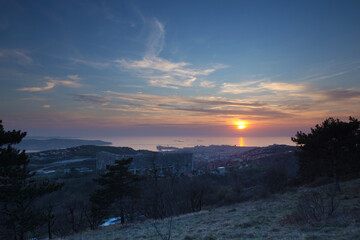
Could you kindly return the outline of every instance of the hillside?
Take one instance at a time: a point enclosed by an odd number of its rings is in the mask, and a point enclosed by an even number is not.
[[[341,183],[343,191],[336,196],[335,201],[339,203],[339,206],[331,217],[310,223],[300,222],[291,214],[294,210],[299,202],[299,198],[302,194],[312,192],[310,191],[323,192],[330,186],[325,186],[314,188],[306,188],[302,187],[295,191],[282,194],[272,195],[267,199],[245,202],[232,205],[179,216],[172,218],[172,224],[171,239],[179,239],[183,240],[200,239],[206,240],[221,239],[302,239],[306,240],[325,239],[360,239],[360,179]],[[94,231],[66,237],[60,239],[69,240],[87,239],[92,240],[153,239],[162,239],[156,231],[156,227],[162,235],[167,232],[170,222],[170,218],[163,220],[147,220],[141,223],[128,224],[124,225],[119,224],[110,226]],[[328,199],[324,193],[325,203]]]
[[[107,142],[99,140],[94,140],[72,139],[62,139],[55,138],[51,139],[25,139],[19,144],[15,145],[15,147],[22,150],[24,149],[28,151],[43,151],[55,149],[62,149],[79,146],[84,145],[99,145],[97,146],[111,145],[111,142]]]

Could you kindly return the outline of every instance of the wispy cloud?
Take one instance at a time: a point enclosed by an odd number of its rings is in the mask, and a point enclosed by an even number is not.
[[[19,91],[24,91],[35,92],[46,91],[52,89],[56,86],[64,86],[74,88],[78,88],[83,86],[83,85],[75,81],[70,80],[66,79],[63,80],[47,76],[43,78],[46,79],[45,86],[39,87],[27,87],[16,89]],[[81,79],[76,75],[70,75],[73,79],[76,78]]]
[[[47,108],[47,109],[52,107],[50,106],[52,105],[42,105],[43,108]]]
[[[345,89],[338,88],[334,89],[326,90],[320,93],[328,99],[326,100],[333,100],[337,101],[345,99],[354,99],[352,98],[360,99],[360,89]]]
[[[84,102],[85,103],[99,105],[104,106],[109,104],[109,100],[105,97],[101,96],[97,94],[78,94],[73,97],[74,101]]]
[[[266,79],[255,80],[257,81],[251,81],[239,83],[224,83],[221,88],[221,92],[224,93],[238,94],[247,93],[274,92],[297,92],[306,90],[308,87],[302,84],[297,84],[282,82],[273,82],[269,79],[265,78]]]
[[[72,80],[77,81],[82,80],[82,78],[80,78],[77,74],[75,75],[67,75],[67,79],[68,78]]]
[[[19,100],[24,101],[46,101],[47,99],[41,97],[35,96],[30,97],[22,98]]]
[[[148,36],[147,43],[147,51],[146,55],[150,57],[159,55],[159,53],[163,50],[163,46],[165,42],[165,30],[164,26],[161,22],[156,19],[154,19],[149,23],[151,23],[152,33]]]
[[[207,105],[211,105],[218,106],[216,105],[225,106],[238,106],[257,107],[261,107],[267,105],[266,103],[257,102],[257,101],[251,102],[253,101],[235,100],[226,98],[218,97],[199,97],[190,99],[187,100],[191,103],[205,104]]]
[[[106,108],[100,107],[104,110],[115,111],[120,111],[129,113],[146,114],[182,116],[188,115],[194,117],[206,117],[212,119],[211,121],[215,121],[215,116],[219,117],[220,116],[233,117],[237,118],[246,116],[246,118],[259,119],[269,119],[290,117],[293,114],[285,112],[280,109],[273,108],[273,106],[259,102],[254,102],[218,97],[183,97],[175,95],[176,96],[163,96],[138,93],[133,94],[109,91],[107,91],[104,96],[94,94],[78,95],[73,100],[83,102],[94,106],[98,105],[105,106],[106,104]]]
[[[87,60],[75,58],[70,58],[71,61],[75,63],[86,65],[90,66],[95,68],[102,69],[109,67],[111,64],[111,62],[99,62]]]
[[[216,86],[215,82],[211,81],[207,81],[205,80],[200,82],[200,86],[204,88],[214,88]]]
[[[316,83],[314,82],[320,81],[324,82],[324,80],[332,80],[344,75],[349,74],[355,71],[358,71],[360,68],[359,62],[353,62],[349,63],[341,64],[337,63],[331,64],[326,66],[326,70],[322,69],[315,73],[307,75],[304,76],[295,80],[297,82]]]
[[[273,82],[268,81],[264,82],[259,83],[259,87],[264,89],[265,90],[278,91],[295,92],[302,91],[308,89],[308,87],[304,85],[300,84],[296,84],[281,82]]]
[[[15,60],[18,64],[25,65],[33,64],[33,59],[29,56],[27,51],[18,50],[12,49],[3,49],[5,50],[0,50],[0,59],[11,60]]]
[[[176,104],[180,104],[184,105],[185,104],[196,105],[217,106],[215,107],[222,106],[238,106],[257,107],[261,107],[266,105],[265,103],[257,102],[251,102],[247,101],[230,99],[222,97],[192,97],[170,96],[162,96],[149,94],[139,93],[132,94],[128,93],[123,93],[108,91],[106,93],[110,99],[119,99],[128,101],[133,102],[140,102],[152,104],[166,104],[171,103]]]
[[[221,88],[220,94],[232,94],[235,96],[240,96],[250,101],[258,101],[267,103],[273,111],[275,109],[283,113],[287,113],[291,115],[296,116],[300,119],[305,119],[312,116],[325,117],[336,114],[341,115],[345,114],[346,115],[352,112],[360,110],[358,103],[360,99],[360,89],[356,88],[346,89],[348,88],[334,88],[324,89],[323,87],[314,85],[297,83],[278,82],[272,81],[269,79],[262,79],[258,80],[241,83],[224,83]]]
[[[236,117],[241,116],[245,116],[248,118],[252,118],[255,116],[259,116],[263,118],[272,118],[276,117],[277,118],[289,117],[293,114],[291,114],[277,110],[272,110],[264,108],[256,108],[234,109],[223,109],[209,108],[187,107],[181,107],[168,104],[162,104],[158,106],[168,108],[174,110],[192,112],[205,113],[211,115],[228,115]]]
[[[16,90],[20,91],[23,91],[36,92],[49,90],[55,87],[55,82],[50,82],[52,81],[44,83],[46,84],[46,85],[42,87],[26,87],[18,89]]]
[[[165,34],[165,29],[162,23],[155,19],[152,22],[152,31],[147,40],[147,50],[144,56],[141,60],[117,59],[114,62],[123,68],[134,71],[144,78],[148,79],[149,84],[154,86],[172,88],[187,87],[192,86],[199,76],[207,76],[217,70],[226,67],[225,65],[217,65],[210,68],[203,69],[191,67],[191,64],[186,62],[175,62],[159,57],[159,55],[163,49]],[[210,85],[203,85],[204,87],[208,87]]]

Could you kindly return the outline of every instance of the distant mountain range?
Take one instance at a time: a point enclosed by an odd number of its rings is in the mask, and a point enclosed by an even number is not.
[[[50,139],[23,139],[21,143],[14,146],[17,148],[22,150],[33,151],[43,151],[55,149],[62,149],[80,146],[83,145],[92,145],[103,146],[110,145],[113,143],[99,140],[93,140],[71,139],[67,139],[54,138]]]

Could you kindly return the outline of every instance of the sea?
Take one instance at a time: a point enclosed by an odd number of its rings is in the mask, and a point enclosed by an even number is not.
[[[112,146],[121,147],[128,147],[132,148],[136,150],[146,150],[157,151],[157,146],[182,148],[187,147],[201,146],[220,145],[242,146],[247,147],[263,147],[275,144],[284,144],[293,146],[296,145],[292,142],[290,137],[104,137],[99,140],[112,142]]]

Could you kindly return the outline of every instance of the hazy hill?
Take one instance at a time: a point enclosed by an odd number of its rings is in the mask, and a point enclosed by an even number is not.
[[[143,150],[135,150],[129,147],[121,147],[105,146],[101,146],[85,145],[83,146],[82,146],[70,148],[68,150],[70,154],[83,157],[96,157],[96,153],[103,151],[116,154],[130,154],[145,153],[149,153],[153,151]]]
[[[81,160],[81,162],[85,160],[93,162],[93,168],[95,163],[97,153],[103,151],[112,153],[117,154],[130,154],[145,153],[149,153],[152,151],[142,150],[135,150],[131,148],[127,147],[100,146],[88,145],[83,145],[64,149],[59,149],[42,151],[38,152],[28,153],[30,160],[31,164],[44,165],[51,163],[58,162],[64,164],[70,163],[67,167],[71,167],[74,163],[74,160]],[[81,166],[81,163],[75,163],[77,167]]]
[[[62,149],[79,146],[84,145],[97,145],[99,146],[110,145],[113,143],[99,140],[93,140],[71,139],[66,139],[54,138],[52,139],[25,139],[19,144],[15,145],[15,147],[19,149],[23,149],[29,151],[42,151],[54,149]]]

